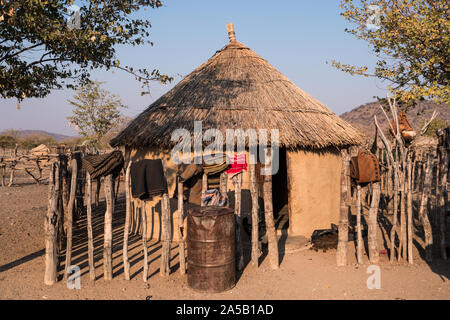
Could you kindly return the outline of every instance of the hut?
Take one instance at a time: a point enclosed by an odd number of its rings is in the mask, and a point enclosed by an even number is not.
[[[113,147],[125,147],[125,158],[135,161],[146,158],[161,158],[167,160],[169,193],[173,194],[175,187],[175,165],[170,157],[171,150],[176,143],[171,140],[172,131],[182,128],[194,133],[194,121],[202,121],[202,131],[214,128],[220,131],[225,138],[227,129],[278,129],[280,166],[272,181],[274,215],[280,212],[288,214],[288,234],[309,238],[315,229],[329,228],[331,223],[338,223],[340,200],[340,182],[341,162],[340,149],[360,144],[361,134],[349,124],[330,111],[326,106],[299,88],[264,59],[236,39],[233,27],[229,23],[228,28],[229,42],[207,61],[192,72],[165,94],[158,99],[139,115],[110,142]],[[156,200],[147,204],[148,238],[160,238],[160,210]],[[249,190],[249,173],[244,171],[242,191]],[[243,209],[244,216],[249,210]],[[244,206],[248,202],[243,198]],[[228,184],[231,192],[232,185]]]

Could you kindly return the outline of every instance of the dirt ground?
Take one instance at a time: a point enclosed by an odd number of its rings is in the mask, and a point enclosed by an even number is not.
[[[87,260],[86,225],[82,218],[77,224],[74,233],[73,263],[82,268],[81,289],[69,290],[63,280],[51,287],[43,285],[44,265],[44,241],[43,224],[47,206],[47,185],[38,185],[19,179],[20,185],[14,185],[9,188],[0,186],[0,299],[183,299],[450,299],[450,262],[436,258],[431,265],[422,260],[421,239],[416,239],[415,264],[411,266],[403,262],[390,264],[386,254],[380,255],[381,289],[367,289],[367,280],[370,275],[366,272],[369,264],[365,255],[365,264],[360,266],[356,265],[354,243],[350,242],[348,254],[348,267],[336,267],[335,249],[324,253],[306,249],[287,254],[281,253],[281,265],[279,270],[271,270],[268,258],[263,255],[262,262],[258,269],[249,262],[242,273],[238,275],[236,286],[231,290],[218,294],[206,294],[195,292],[187,286],[186,276],[181,276],[178,269],[178,250],[175,244],[171,252],[172,262],[172,274],[165,279],[158,274],[161,243],[149,243],[150,262],[149,277],[147,286],[142,279],[143,261],[141,238],[134,236],[130,240],[131,281],[123,280],[122,255],[122,246],[124,211],[123,191],[120,195],[113,223],[113,265],[114,279],[108,282],[102,279],[103,268],[102,261],[102,220],[104,209],[101,205],[94,213],[96,281],[90,281]],[[249,252],[246,252],[246,263],[249,259]],[[380,251],[384,247],[380,239]]]

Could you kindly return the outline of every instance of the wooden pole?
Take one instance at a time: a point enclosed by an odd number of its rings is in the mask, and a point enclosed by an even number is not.
[[[425,176],[419,211],[419,217],[422,223],[424,229],[425,239],[425,257],[428,262],[432,262],[432,247],[433,243],[432,230],[426,210],[431,188],[432,171],[433,171],[432,155],[428,153],[427,158],[427,165],[425,171]]]
[[[222,174],[220,176],[220,191],[221,195],[226,196],[227,196],[227,174],[226,172],[222,172]]]
[[[124,229],[123,252],[124,276],[125,280],[130,280],[130,264],[128,258],[128,240],[130,225],[130,215],[131,205],[130,182],[130,176],[131,160],[130,160],[126,169],[125,178],[125,183],[126,205],[126,213]]]
[[[92,225],[92,201],[91,192],[92,190],[90,173],[86,172],[86,195],[87,217],[87,222],[88,244],[88,257],[89,263],[90,279],[94,281],[96,277],[95,273],[94,254],[93,236]]]
[[[371,206],[369,211],[368,224],[368,239],[369,259],[371,263],[377,263],[379,259],[379,255],[377,239],[377,217],[379,205],[380,195],[380,182],[376,182],[372,184],[372,197]]]
[[[357,213],[357,258],[358,264],[362,264],[363,262],[362,250],[363,246],[363,242],[361,228],[361,188],[360,184],[357,184],[357,209],[356,207]]]
[[[143,231],[142,234],[143,253],[144,257],[143,276],[143,281],[147,283],[148,277],[148,257],[147,236],[147,227],[146,206],[146,202],[141,200],[138,200],[140,204],[141,212],[141,218]]]
[[[252,203],[252,237],[251,244],[252,242],[251,256],[252,262],[257,268],[259,265],[258,261],[259,257],[259,236],[258,231],[259,221],[258,212],[259,208],[258,197],[258,189],[256,175],[256,164],[251,164],[249,169],[250,173],[250,188]]]
[[[165,193],[162,198],[162,242],[163,240],[162,247],[161,261],[160,274],[162,276],[168,276],[170,273],[170,259],[171,233],[171,223],[170,218],[171,212],[169,198],[169,194]],[[167,171],[165,161],[163,161],[164,178],[167,182]]]
[[[448,192],[447,188],[448,166],[448,154],[445,145],[440,147],[441,157],[440,168],[441,175],[439,183],[440,187],[439,198],[439,208],[440,206],[439,219],[440,244],[441,258],[447,261],[446,246],[446,236],[447,214],[447,206]]]
[[[413,187],[413,180],[414,174],[413,176],[412,157],[412,153],[409,153],[408,157],[407,170],[408,179],[407,180],[407,240],[408,244],[407,247],[408,253],[407,255],[409,264],[413,264],[413,216],[412,207],[413,201],[412,197]]]
[[[48,208],[44,226],[45,230],[45,265],[44,284],[48,285],[52,285],[57,282],[58,257],[57,253],[58,249],[57,238],[58,228],[57,230],[58,202],[58,195],[60,190],[59,163],[52,163],[50,169],[48,199]]]
[[[235,191],[235,208],[234,208],[236,223],[236,260],[237,258],[236,264],[237,270],[241,271],[244,267],[243,249],[242,238],[242,230],[241,207],[242,189],[241,191],[242,181],[242,173],[235,175],[232,179]]]
[[[119,192],[120,182],[120,174],[119,172],[117,179],[116,192],[115,190],[114,197],[114,202],[117,203],[118,196]]]
[[[274,221],[273,213],[272,190],[272,174],[265,174],[263,180],[263,193],[264,205],[265,219],[266,231],[268,242],[268,253],[272,269],[279,269],[279,262],[278,241],[275,228]],[[266,160],[269,153],[271,155],[271,148],[267,146],[266,153]],[[271,164],[266,167],[267,171],[271,168]]]
[[[112,220],[114,208],[113,205],[113,195],[112,176],[111,174],[104,177],[104,188],[106,204],[106,209],[104,221],[104,251],[103,249],[104,279],[107,280],[112,280]]]
[[[102,179],[98,178],[96,180],[96,187],[95,200],[95,204],[97,208],[99,206],[99,202],[101,186],[101,180]]]
[[[405,211],[406,207],[406,170],[407,172],[406,163],[402,158],[401,165],[401,171],[400,190],[401,194],[400,201],[400,243],[398,257],[398,262],[402,258],[406,260],[407,243],[406,228],[406,215]],[[405,152],[407,151],[402,151]]]
[[[347,204],[348,196],[348,186],[349,164],[350,158],[349,160],[348,150],[344,149],[341,152],[342,159],[341,178],[341,188],[340,211],[340,217],[338,230],[338,238],[337,255],[336,257],[338,266],[345,266],[347,263],[347,253],[348,231],[348,202]]]
[[[180,272],[183,276],[186,272],[186,266],[185,249],[185,245],[183,233],[184,221],[184,195],[183,182],[179,181],[177,186],[178,190],[178,229],[177,227],[178,235],[179,256],[180,262]]]
[[[203,199],[206,193],[207,189],[207,175],[204,173],[202,177],[202,192],[201,194],[202,198]],[[205,205],[202,200],[201,202],[201,206],[205,206]]]
[[[73,215],[75,200],[76,193],[77,171],[77,161],[74,157],[71,162],[71,173],[72,171],[71,183],[70,194],[68,206],[68,211],[66,216],[67,220],[67,231],[66,250],[65,269],[65,273],[64,277],[67,281],[68,273],[68,268],[71,264],[72,244],[72,233]]]

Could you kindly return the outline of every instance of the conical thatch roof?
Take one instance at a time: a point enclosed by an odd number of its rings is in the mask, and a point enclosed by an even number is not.
[[[299,88],[262,58],[230,35],[230,42],[207,61],[187,76],[168,92],[153,103],[110,142],[112,146],[125,145],[135,147],[152,146],[169,147],[175,144],[170,141],[173,130],[183,128],[193,132],[194,120],[202,120],[203,130],[214,128],[221,130],[225,141],[225,129],[280,129],[279,141],[281,146],[292,148],[296,147],[311,148],[341,147],[360,143],[361,136],[353,127],[333,113],[321,103]]]

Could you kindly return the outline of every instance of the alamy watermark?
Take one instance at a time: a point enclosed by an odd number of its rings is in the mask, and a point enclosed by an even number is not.
[[[366,27],[371,31],[375,31],[381,28],[381,18],[380,7],[377,5],[368,5],[368,10],[370,14],[367,20],[366,21]]]
[[[75,29],[80,29],[81,27],[81,18],[80,7],[76,5],[73,4],[67,8],[67,13],[69,16],[68,20],[67,21],[67,25],[70,30]]]
[[[381,289],[381,269],[379,266],[375,265],[371,265],[367,267],[366,273],[371,275],[367,278],[366,284],[368,289],[370,290],[377,289]]]
[[[79,266],[75,265],[70,265],[68,268],[67,272],[69,276],[68,276],[66,284],[68,289],[72,290],[73,289],[81,289],[81,271]]]
[[[174,163],[178,165],[183,163],[188,164],[192,163],[199,164],[205,163],[210,164],[218,164],[223,161],[223,157],[217,157],[217,155],[224,154],[230,155],[235,153],[235,145],[237,154],[245,153],[247,145],[249,154],[249,164],[256,164],[258,161],[265,166],[261,168],[261,175],[273,175],[277,173],[279,169],[279,129],[225,129],[225,140],[221,131],[212,127],[203,132],[202,121],[194,121],[194,133],[192,138],[191,133],[186,129],[181,128],[173,131],[171,137],[171,141],[177,143],[171,152],[171,158]],[[203,150],[203,144],[209,143]],[[231,160],[227,157],[227,164]],[[269,142],[269,133],[270,135],[270,145]]]

